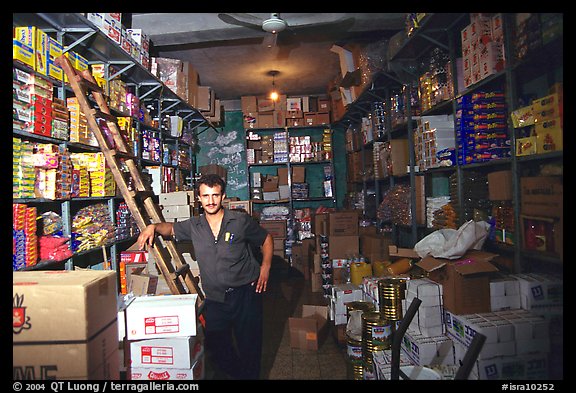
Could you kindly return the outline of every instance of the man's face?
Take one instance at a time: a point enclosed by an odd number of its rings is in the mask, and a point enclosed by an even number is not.
[[[206,214],[215,214],[221,209],[222,205],[222,200],[224,199],[225,195],[221,193],[221,188],[218,184],[213,187],[210,187],[202,183],[199,187],[199,197],[203,208]]]

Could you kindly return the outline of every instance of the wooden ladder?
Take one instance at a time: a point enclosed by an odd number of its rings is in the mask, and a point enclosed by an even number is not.
[[[117,122],[117,118],[111,114],[102,90],[97,84],[89,69],[79,72],[73,68],[69,60],[64,54],[56,58],[56,64],[62,68],[78,101],[81,110],[85,115],[89,128],[96,138],[101,150],[125,201],[141,232],[151,223],[160,223],[165,221],[160,209],[152,197],[154,193],[146,187],[142,180],[142,176],[132,153],[128,151],[126,144],[120,133]],[[189,266],[183,259],[181,254],[176,248],[175,242],[170,239],[161,239],[157,235],[154,240],[154,246],[149,249],[153,254],[156,265],[166,281],[172,294],[179,294],[196,293],[201,301],[205,298],[198,284],[198,278],[191,273]],[[129,188],[121,169],[123,163],[125,164],[133,181],[133,191]],[[90,92],[97,105],[98,109],[93,108],[88,98]],[[102,129],[105,124],[109,131],[109,135]]]

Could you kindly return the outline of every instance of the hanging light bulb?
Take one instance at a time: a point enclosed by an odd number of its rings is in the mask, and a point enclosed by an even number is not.
[[[280,71],[273,70],[268,72],[270,73],[268,74],[272,75],[272,89],[270,93],[269,98],[275,102],[279,99],[279,95],[278,92],[275,87],[275,77],[279,72]]]

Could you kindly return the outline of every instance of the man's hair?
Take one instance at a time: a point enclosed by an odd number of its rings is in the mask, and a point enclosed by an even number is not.
[[[211,188],[217,185],[221,186],[221,193],[224,194],[226,189],[226,183],[219,175],[215,174],[207,174],[201,176],[197,183],[197,189],[199,190],[200,185],[204,184],[205,185]]]

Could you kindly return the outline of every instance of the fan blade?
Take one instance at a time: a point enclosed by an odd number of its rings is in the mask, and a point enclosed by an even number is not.
[[[219,13],[218,16],[222,21],[229,24],[251,28],[259,30],[262,30],[262,24],[263,20],[252,15],[248,14],[239,14],[223,13]]]
[[[290,26],[286,29],[291,32],[299,35],[316,34],[328,33],[329,34],[341,33],[345,33],[353,26],[355,22],[355,18],[351,17],[330,22],[323,22],[315,24]]]

